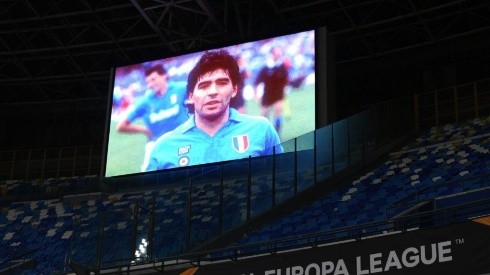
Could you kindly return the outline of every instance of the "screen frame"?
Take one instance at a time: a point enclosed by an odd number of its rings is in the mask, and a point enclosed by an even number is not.
[[[106,176],[111,119],[112,112],[116,69],[122,67],[175,57],[229,47],[267,39],[273,39],[278,37],[296,34],[304,32],[313,31],[315,36],[314,51],[315,53],[314,64],[315,73],[314,96],[315,100],[314,103],[315,107],[314,120],[314,131],[319,127],[318,123],[327,120],[327,112],[319,112],[319,110],[325,110],[328,105],[324,101],[325,97],[318,94],[328,94],[325,92],[319,92],[325,89],[328,90],[324,81],[318,80],[329,77],[318,77],[326,75],[326,65],[332,61],[327,59],[324,63],[325,58],[321,50],[326,48],[324,44],[325,38],[326,28],[310,28],[293,32],[283,33],[272,36],[260,37],[229,43],[222,45],[204,48],[199,48],[178,52],[174,54],[160,57],[152,60],[137,61],[126,64],[111,67],[109,78],[109,89],[108,93],[103,148],[101,163],[100,177],[102,180],[106,179],[140,175],[144,175],[152,173],[177,171],[178,170],[221,165],[238,160],[236,159],[226,160],[218,162],[206,163],[160,170],[122,174],[118,175]],[[318,59],[322,56],[322,60]]]

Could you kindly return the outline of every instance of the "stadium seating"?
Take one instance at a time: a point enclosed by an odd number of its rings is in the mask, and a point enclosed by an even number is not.
[[[8,207],[3,207],[0,216],[0,264],[28,251],[37,264],[34,269],[29,270],[32,274],[51,273],[59,268],[64,267],[69,259],[86,266],[102,266],[133,261],[135,255],[143,259],[150,254],[152,258],[163,258],[178,255],[203,243],[211,241],[225,231],[242,225],[247,219],[256,217],[272,206],[270,198],[273,178],[265,171],[252,176],[249,199],[247,179],[243,177],[226,179],[223,183],[203,180],[191,186],[175,186],[157,190],[105,195],[100,193],[88,199],[82,196],[67,196],[50,200],[38,200],[8,203]],[[329,231],[393,218],[409,213],[418,203],[432,201],[435,208],[446,207],[487,196],[490,171],[490,159],[488,155],[490,148],[489,117],[465,123],[435,127],[424,133],[412,143],[393,153],[376,168],[355,180],[336,189],[285,216],[279,217],[259,229],[247,233],[236,245],[264,243],[289,237]],[[2,196],[20,195],[24,192],[39,193],[48,192],[50,185],[63,195],[92,185],[93,177],[76,177],[67,179],[36,181],[25,184],[21,181],[9,181],[2,184]],[[277,205],[293,196],[289,176],[285,169],[285,176],[277,178],[276,193]],[[343,231],[334,236],[325,237],[324,241],[347,236]],[[311,182],[312,176],[305,172],[301,182]],[[301,245],[303,241],[294,240],[292,245]],[[300,189],[306,189],[312,183],[308,183]]]
[[[325,231],[393,218],[402,214],[419,203],[425,201],[430,201],[451,194],[456,194],[481,189],[488,185],[488,179],[490,175],[490,160],[488,156],[490,145],[489,123],[490,118],[472,120],[465,124],[446,125],[432,128],[400,151],[390,154],[390,158],[374,170],[369,172],[353,182],[335,190],[286,216],[281,217],[271,222],[260,229],[248,234],[237,242],[238,245],[246,245]]]
[[[4,201],[12,201],[33,200],[48,197],[59,197],[64,195],[84,193],[98,191],[98,183],[99,179],[98,176],[92,175],[87,176],[67,177],[61,177],[57,179],[51,178],[40,180],[8,180],[0,182],[0,195]]]

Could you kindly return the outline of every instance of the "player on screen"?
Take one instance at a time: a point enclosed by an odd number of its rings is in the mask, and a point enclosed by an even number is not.
[[[283,62],[288,60],[282,58],[282,49],[278,47],[273,47],[271,54],[271,59],[267,60],[267,64],[259,72],[255,80],[254,85],[256,88],[256,94],[258,94],[258,87],[261,82],[264,86],[263,94],[261,98],[261,115],[265,117],[269,117],[269,112],[272,106],[274,112],[274,116],[273,123],[276,131],[280,133],[283,122],[283,113],[285,94],[285,88],[289,81],[289,72],[290,62]]]
[[[250,76],[250,72],[245,66],[246,60],[245,62],[245,57],[241,56],[240,55],[237,59],[237,63],[239,67],[240,72],[240,76],[239,80],[237,93],[236,96],[232,97],[231,101],[230,102],[230,107],[234,108],[235,109],[239,112],[243,114],[247,112],[245,104],[245,101],[243,93],[245,84],[245,79],[249,77]]]
[[[253,116],[241,114],[230,106],[230,101],[237,93],[240,74],[236,60],[225,50],[205,52],[188,75],[187,91],[189,110],[193,114],[185,123],[158,139],[150,156],[148,171],[236,159],[268,155],[284,152],[277,133],[266,118],[259,116]]]
[[[186,98],[186,82],[181,82],[167,81],[167,73],[162,65],[158,64],[150,67],[145,70],[145,80],[149,91],[137,102],[131,108],[123,119],[120,120],[117,126],[117,131],[125,133],[141,133],[147,136],[148,141],[145,147],[145,157],[141,168],[144,172],[148,164],[148,158],[155,141],[162,135],[174,129],[185,121],[188,117],[187,111],[184,107],[184,102]],[[134,122],[141,118],[144,124],[138,124]]]

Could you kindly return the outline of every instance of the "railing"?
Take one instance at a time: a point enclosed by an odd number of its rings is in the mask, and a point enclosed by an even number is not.
[[[304,172],[310,173],[312,179],[316,168],[316,176],[326,177],[347,167],[358,162],[364,157],[394,140],[409,133],[413,128],[413,106],[411,98],[384,102],[374,106],[365,111],[327,126],[282,143],[284,153],[266,157],[258,158],[237,160],[223,163],[180,168],[171,170],[106,178],[102,185],[109,191],[115,192],[127,188],[133,188],[154,186],[159,187],[177,183],[188,182],[190,178],[195,182],[200,176],[217,181],[235,179],[237,175],[241,175],[246,182],[249,174],[253,177],[262,175],[265,173],[276,177],[283,172],[295,171],[295,176],[301,177]],[[293,170],[295,157],[297,161],[297,170]],[[224,176],[220,171],[223,167]],[[286,161],[286,167],[283,166]]]
[[[420,188],[414,188],[414,191],[410,193],[387,209],[386,210],[386,216],[390,218],[422,203],[432,203],[432,200],[436,197],[455,193],[447,190],[451,189],[455,191],[456,193],[472,191],[483,187],[482,184],[487,184],[490,178],[490,174],[486,173],[478,175],[462,177],[444,182],[439,182],[433,185]],[[429,197],[426,195],[432,193],[436,195]]]
[[[326,244],[344,241],[352,241],[370,237],[402,232],[415,229],[445,226],[466,221],[472,218],[487,216],[490,214],[490,199],[485,199],[450,207],[409,215],[399,218],[364,224],[352,227],[341,228],[333,230],[300,236],[291,237],[273,241],[263,242],[248,245],[232,246],[226,248],[185,254],[173,257],[167,257],[159,259],[140,259],[140,261],[128,264],[120,262],[108,263],[103,267],[88,267],[87,270],[93,272],[99,272],[105,269],[115,269],[124,267],[126,271],[135,270],[141,270],[145,268],[164,271],[171,270],[176,266],[183,267],[186,263],[192,266],[198,266],[204,264],[211,264],[216,261],[231,260],[235,261],[240,258],[255,255],[262,255],[273,254],[283,251],[299,248],[315,247]]]
[[[75,195],[91,193],[95,193],[100,191],[100,181],[98,176],[85,176],[81,177],[68,177],[52,178],[41,180],[15,180],[0,182],[1,197],[0,206],[6,206],[11,202],[54,199],[69,195]]]
[[[24,180],[79,176],[99,174],[102,157],[102,144],[55,148],[4,150],[0,151],[0,180]],[[414,96],[413,103],[408,104],[414,108],[408,110],[404,105],[402,111],[414,114],[413,123],[416,129],[425,129],[432,126],[447,123],[457,122],[490,114],[490,79],[481,80],[447,88],[421,93]],[[201,171],[188,171],[187,169],[173,174],[173,180],[181,180]],[[399,108],[400,104],[394,103],[392,107]],[[387,111],[390,107],[389,102],[385,106]]]
[[[425,129],[432,126],[463,121],[473,118],[484,116],[490,114],[490,78],[451,87],[445,88],[418,94],[414,96],[414,105],[415,125],[416,129]]]
[[[9,251],[9,257],[5,260],[1,262],[0,263],[0,274],[14,273],[14,269],[19,268],[20,268],[25,265],[29,265],[33,266],[34,264],[32,259],[32,255],[36,252],[37,248],[36,250],[28,250],[20,252],[13,249]]]
[[[357,164],[377,150],[412,131],[411,102],[407,100],[400,100],[378,105],[363,112],[289,141],[282,144],[285,153],[265,157],[244,159],[219,164],[130,176],[109,178],[104,183],[106,188],[117,191],[125,187],[143,187],[145,191],[152,187],[178,186],[185,196],[177,205],[165,205],[165,201],[160,201],[158,190],[154,191],[152,199],[136,202],[132,206],[131,214],[126,213],[125,219],[117,216],[120,214],[106,212],[98,221],[94,220],[90,240],[74,237],[73,241],[72,260],[84,265],[94,267],[104,267],[118,259],[132,259],[143,238],[149,243],[145,250],[149,259],[156,259],[184,253],[223,233],[237,227],[312,186],[352,165]],[[131,230],[125,232],[114,232],[108,233],[100,229],[120,221],[129,221]],[[180,212],[170,223],[165,220],[170,218],[157,212]],[[76,232],[73,236],[78,236],[82,232]],[[114,256],[115,246],[118,252]]]
[[[100,174],[100,168],[102,148],[101,144],[91,145],[71,147],[32,149],[24,149],[0,151],[0,180],[28,180],[80,176]]]

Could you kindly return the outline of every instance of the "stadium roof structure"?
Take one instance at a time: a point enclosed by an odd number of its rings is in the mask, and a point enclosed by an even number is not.
[[[259,0],[47,0],[40,1],[25,0],[2,0],[0,6],[0,103],[7,104],[69,100],[106,100],[111,67],[151,59],[163,58],[173,54],[265,37],[325,26],[335,38],[337,64],[366,60],[415,48],[471,37],[476,38],[462,43],[469,47],[484,47],[490,43],[481,43],[482,37],[490,37],[490,2],[486,0]]]

